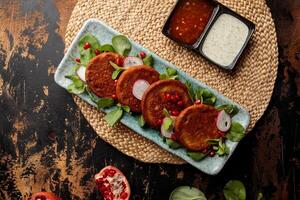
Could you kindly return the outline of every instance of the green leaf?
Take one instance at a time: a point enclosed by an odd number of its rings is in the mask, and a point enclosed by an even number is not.
[[[218,149],[216,153],[220,156],[222,156],[228,154],[229,154],[230,150],[229,147],[227,147],[225,143],[224,143],[222,139],[220,139],[218,145]]]
[[[169,200],[207,200],[203,192],[198,189],[194,187],[186,186],[179,186],[181,187],[177,187],[175,190],[174,189],[170,195]]]
[[[165,108],[164,107],[163,112],[164,116],[166,117],[170,117],[169,111]]]
[[[91,46],[92,47],[88,49],[91,49],[93,51],[97,49],[100,50],[101,45],[100,44],[100,43],[97,38],[90,34],[88,34],[84,35],[84,36],[80,38],[78,45],[79,49],[79,51],[83,51],[84,49],[84,45],[87,43],[89,43]]]
[[[185,84],[188,89],[189,95],[192,100],[195,100],[195,94],[192,84],[188,81],[186,81]]]
[[[113,99],[111,98],[99,98],[97,102],[96,101],[98,108],[107,108],[113,106],[115,103]]]
[[[150,55],[146,56],[143,60],[144,64],[148,66],[152,66],[151,67],[153,66],[153,61],[154,63],[152,55]]]
[[[80,56],[81,64],[86,65],[95,55],[94,51],[97,49],[100,50],[101,45],[100,44],[96,37],[90,34],[87,34],[80,38],[80,39],[78,44]],[[88,43],[92,46],[88,49],[84,49],[84,45],[87,43]]]
[[[207,143],[211,145],[218,145],[220,140],[221,139],[210,139],[206,141],[208,142]]]
[[[200,152],[187,152],[187,155],[193,159],[193,160],[198,161],[199,161],[206,157],[206,156],[207,155]]]
[[[84,82],[78,77],[77,77],[73,79],[73,82],[76,88],[80,88],[84,87]]]
[[[164,119],[163,122],[162,127],[164,130],[168,130],[172,128],[173,122],[172,118],[168,117]]]
[[[117,78],[119,75],[123,70],[124,69],[118,69],[114,71],[113,70],[112,77],[113,80],[117,79]]]
[[[169,77],[177,75],[177,71],[175,69],[168,67],[166,69],[167,74]]]
[[[238,110],[237,106],[230,104],[223,104],[225,105],[221,105],[216,108],[219,110],[223,110],[228,114],[232,116],[236,115],[239,111],[239,108]]]
[[[202,89],[197,89],[195,92],[195,99],[197,99],[201,101],[201,102],[205,104],[214,105],[216,101],[216,96],[209,91],[209,90],[205,88],[200,88]]]
[[[231,125],[231,127],[229,131],[225,136],[225,137],[231,141],[236,142],[240,141],[245,135],[245,130],[244,128],[240,123],[233,121]]]
[[[106,114],[106,116],[104,118],[109,125],[112,126],[113,126],[122,118],[123,114],[123,109],[119,107],[116,108],[116,109]]]
[[[97,104],[97,102],[98,102],[100,98],[93,93],[93,92],[88,89],[87,88],[87,92],[90,98],[93,102]]]
[[[85,87],[83,84],[83,87],[77,88],[74,83],[72,83],[67,87],[67,91],[74,94],[81,94],[85,91]]]
[[[126,105],[122,105],[124,106],[121,106],[124,111],[128,113],[130,112],[130,107]]]
[[[159,77],[160,80],[164,80],[168,79],[168,78],[167,74],[160,74]]]
[[[121,67],[114,63],[115,62],[110,61],[109,62],[115,70],[121,69],[119,70],[123,70],[125,69]]]
[[[262,200],[263,198],[263,194],[260,192],[259,191],[257,198],[257,200]]]
[[[138,118],[138,125],[139,123],[140,127],[144,127],[145,125],[145,121],[143,117],[143,115],[140,115]]]
[[[117,35],[119,36],[114,36],[112,39],[112,45],[115,51],[119,54],[125,56],[127,56],[131,49],[131,45],[130,41],[126,37],[122,35]]]
[[[246,200],[246,190],[244,185],[241,181],[235,180],[231,180],[225,185],[223,190],[224,194],[226,200]]]
[[[102,45],[100,49],[101,52],[115,52],[115,51],[112,45],[108,44],[104,44],[106,45]]]
[[[181,148],[181,145],[175,141],[171,139],[166,138],[166,144],[170,147],[168,148],[175,149]]]

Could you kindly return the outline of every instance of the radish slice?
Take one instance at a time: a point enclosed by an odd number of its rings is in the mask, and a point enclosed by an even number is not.
[[[162,136],[166,137],[167,138],[171,138],[174,133],[174,129],[173,131],[174,128],[172,125],[172,128],[168,130],[165,130],[162,125],[161,127],[161,132]],[[173,123],[174,125],[174,122],[176,118],[177,117],[172,116],[170,117],[173,119]],[[161,124],[164,124],[164,121],[169,117],[165,117],[163,120],[163,123]]]
[[[136,81],[133,86],[132,92],[133,94],[137,99],[142,100],[142,98],[144,94],[144,93],[146,90],[150,85],[148,81],[141,79],[140,79]]]
[[[86,81],[85,77],[86,67],[80,66],[77,71],[78,72],[76,72],[80,79],[85,82]]]
[[[141,65],[143,65],[143,60],[137,57],[131,56],[129,56],[125,58],[124,61],[123,67],[126,69],[128,69],[130,67]]]
[[[227,132],[230,129],[231,125],[231,119],[230,115],[229,115],[223,110],[220,112],[219,113],[217,119],[217,124],[216,124],[218,129],[223,132]]]

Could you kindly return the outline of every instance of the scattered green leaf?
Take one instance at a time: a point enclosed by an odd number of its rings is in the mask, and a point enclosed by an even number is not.
[[[223,110],[228,114],[232,116],[236,115],[239,111],[239,108],[238,110],[237,106],[230,104],[223,104],[225,105],[221,105],[216,108],[219,110]]]
[[[181,145],[175,141],[171,139],[166,138],[166,144],[170,147],[168,148],[175,149],[181,148]]]
[[[80,94],[84,92],[86,88],[85,85],[85,84],[78,76],[72,75],[66,75],[65,78],[67,78],[71,80],[73,82],[67,87],[67,91],[74,94]]]
[[[204,154],[200,152],[187,152],[187,155],[193,159],[193,160],[198,161],[199,161],[206,157],[207,154]]]
[[[118,69],[114,71],[113,70],[112,77],[113,80],[117,79],[117,78],[119,75],[123,70],[124,69]]]
[[[144,127],[145,125],[145,121],[143,115],[140,115],[138,118],[138,122],[140,126],[140,127]]]
[[[83,87],[77,88],[79,87],[76,87],[74,83],[72,83],[67,87],[67,91],[74,94],[80,94],[84,93],[85,89],[85,88],[84,84]]]
[[[235,121],[233,121],[231,125],[231,127],[227,134],[224,136],[231,141],[236,142],[240,141],[245,135],[245,130],[243,126],[239,123]]]
[[[153,61],[154,63],[152,55],[150,55],[146,56],[143,60],[144,64],[148,66],[152,66],[151,67],[153,66]]]
[[[114,69],[116,70],[121,69],[119,70],[123,70],[125,69],[121,67],[114,63],[115,62],[110,61],[109,62]]]
[[[115,52],[115,51],[112,45],[108,44],[104,44],[106,45],[102,45],[100,49],[101,52]]]
[[[166,117],[170,117],[172,115],[170,115],[168,110],[165,108],[164,107],[163,112],[164,116]]]
[[[207,89],[205,88],[200,88],[202,89],[198,89],[194,92],[195,96],[195,100],[199,100],[204,104],[214,105],[216,101],[216,96]]]
[[[160,74],[160,79],[163,80],[172,79],[174,80],[178,77],[177,72],[175,69],[168,67],[165,69],[166,73]]]
[[[170,195],[169,200],[207,200],[203,192],[198,189],[194,187],[186,186],[179,186],[181,187],[177,187],[175,190],[174,189]]]
[[[99,109],[100,108],[107,108],[112,106],[116,103],[115,102],[112,98],[99,98],[96,103]]]
[[[128,55],[131,49],[131,44],[127,37],[126,37],[122,35],[117,35],[112,38],[112,45],[114,49],[117,53],[121,55],[126,56]]]
[[[166,117],[163,121],[162,128],[165,130],[170,130],[172,128],[173,124],[173,119],[169,117]]]
[[[262,200],[263,198],[263,194],[260,192],[259,191],[257,198],[257,200]]]
[[[116,109],[106,114],[106,116],[104,118],[106,121],[110,126],[114,126],[117,122],[119,122],[123,115],[123,109],[121,107],[117,107]]]
[[[100,50],[101,45],[100,44],[96,37],[90,34],[87,34],[80,38],[78,45],[79,49],[80,57],[81,64],[86,65],[95,55],[94,51],[97,49]],[[92,46],[90,48],[86,49],[84,49],[84,47],[86,43],[88,43]]]
[[[220,156],[227,155],[229,154],[230,150],[228,146],[224,143],[222,139],[220,139],[218,144],[218,148],[216,153]]]
[[[226,200],[246,200],[246,190],[244,185],[241,181],[235,180],[231,180],[225,185],[223,190],[224,194]]]
[[[124,111],[128,113],[130,113],[130,107],[126,105],[123,105],[121,106]]]
[[[189,95],[192,100],[195,100],[195,94],[192,84],[188,81],[186,81],[185,84],[188,89]]]

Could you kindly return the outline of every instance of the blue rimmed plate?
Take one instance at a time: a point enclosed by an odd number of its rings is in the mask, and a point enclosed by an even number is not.
[[[214,175],[220,172],[229,158],[232,154],[239,143],[226,140],[226,144],[230,149],[230,154],[226,156],[219,156],[209,157],[197,162],[186,155],[186,151],[183,149],[174,150],[169,148],[167,144],[161,139],[159,131],[149,128],[141,128],[138,123],[137,117],[125,113],[125,114],[121,121],[125,125],[137,133],[152,141],[162,148],[176,155],[207,174]],[[95,19],[91,19],[86,21],[81,29],[73,41],[68,50],[57,69],[55,76],[55,82],[66,89],[71,82],[70,80],[65,78],[65,75],[70,74],[74,63],[73,58],[79,56],[79,53],[77,49],[77,45],[81,37],[86,34],[89,33],[93,35],[103,44],[111,44],[111,39],[116,35],[120,35],[120,33],[114,30],[107,25],[100,21]],[[160,72],[164,72],[165,67],[170,67],[176,69],[181,80],[187,80],[192,84],[194,88],[200,87],[201,88],[206,88],[212,92],[217,98],[216,105],[228,104],[232,104],[237,106],[239,110],[239,113],[233,117],[233,120],[239,122],[245,129],[249,126],[250,116],[247,110],[220,94],[215,90],[209,87],[203,83],[191,77],[172,64],[161,58],[154,53],[143,47],[130,39],[132,47],[130,55],[137,55],[138,52],[143,51],[153,56],[155,69]],[[86,93],[78,95],[78,96],[91,105],[96,106],[90,99]],[[107,112],[114,108],[104,109],[103,112]]]

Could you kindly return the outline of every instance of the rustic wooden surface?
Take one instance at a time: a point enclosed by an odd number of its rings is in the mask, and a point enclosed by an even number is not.
[[[222,172],[214,177],[206,175],[188,165],[177,166],[169,165],[145,164],[124,155],[100,139],[94,132],[80,113],[67,92],[55,84],[53,80],[53,74],[64,53],[64,45],[63,38],[68,20],[77,0],[0,0],[0,17],[1,21],[0,36],[0,179],[0,199],[22,199],[34,192],[42,190],[51,191],[59,195],[64,199],[102,199],[93,184],[93,175],[107,164],[113,164],[120,168],[127,176],[132,188],[132,199],[159,200],[166,200],[174,188],[181,185],[192,185],[198,187],[207,194],[208,199],[223,199],[222,190],[225,183],[231,179],[238,179],[244,182],[246,186],[248,199],[256,199],[258,192],[262,192],[265,198],[278,200],[293,199],[300,199],[299,168],[300,98],[300,0],[269,0],[268,3],[274,16],[278,35],[280,62],[278,76],[271,102],[266,112],[254,129],[242,142]]]

